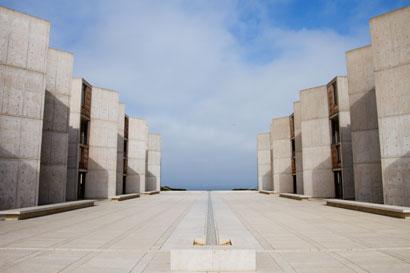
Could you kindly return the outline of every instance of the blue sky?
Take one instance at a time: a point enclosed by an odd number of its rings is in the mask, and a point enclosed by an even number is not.
[[[133,116],[144,117],[149,123],[151,131],[161,133],[163,141],[162,184],[193,189],[230,189],[236,187],[256,187],[256,135],[269,129],[271,118],[288,115],[292,112],[292,102],[298,99],[299,90],[326,83],[336,75],[345,75],[345,51],[370,43],[368,21],[370,17],[410,4],[410,1],[398,0],[321,0],[222,1],[191,1],[77,0],[0,0],[1,5],[47,19],[52,23],[50,46],[72,52],[75,56],[74,75],[83,77],[93,84],[119,91],[128,113]]]

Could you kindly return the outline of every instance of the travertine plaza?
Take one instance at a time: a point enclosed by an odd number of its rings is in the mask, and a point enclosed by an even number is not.
[[[257,135],[257,191],[215,191],[161,192],[161,135],[150,132],[147,121],[128,115],[119,92],[94,85],[91,78],[72,76],[75,54],[49,48],[50,22],[0,6],[0,273],[41,272],[119,272],[310,272],[314,273],[367,272],[410,272],[410,221],[410,158],[410,6],[372,18],[369,25],[373,44],[346,52],[347,76],[335,76],[321,85],[300,90],[300,100],[292,104],[293,114],[273,118],[268,132]]]

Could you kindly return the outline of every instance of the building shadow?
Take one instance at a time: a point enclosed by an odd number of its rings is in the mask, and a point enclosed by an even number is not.
[[[46,204],[62,202],[66,201],[67,173],[68,145],[69,115],[69,96],[63,95],[59,97],[46,90],[45,93],[45,102],[43,116],[42,143],[41,146],[41,161],[39,187],[39,204]]]

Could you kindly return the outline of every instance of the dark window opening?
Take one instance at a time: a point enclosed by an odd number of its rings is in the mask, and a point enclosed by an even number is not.
[[[122,194],[126,194],[126,176],[123,176],[122,187]]]
[[[86,173],[84,172],[79,172],[78,177],[78,189],[77,198],[80,199],[84,199],[85,197],[85,191],[86,177]]]
[[[84,83],[82,86],[81,95],[81,106],[84,106],[85,104],[86,98],[85,100],[86,96],[86,91],[87,87]]]
[[[124,140],[124,156],[127,156],[128,154],[128,141],[126,140]]]
[[[87,145],[88,145],[88,133],[89,121],[85,120],[86,119],[81,119],[80,132],[80,144]]]
[[[291,176],[293,177],[293,193],[296,194],[297,192],[297,182],[296,175]]]
[[[335,118],[331,119],[331,123],[332,137],[332,144],[336,144],[340,143],[340,135],[339,122],[339,118],[336,116]]]
[[[295,157],[295,139],[292,139],[291,141],[292,153],[292,157]]]
[[[332,85],[333,89],[333,94],[332,92],[333,98],[333,103],[336,107],[338,104],[338,96],[337,85],[335,81]]]
[[[335,192],[335,198],[339,199],[343,199],[343,187],[342,182],[343,184],[341,171],[335,171],[334,174]]]

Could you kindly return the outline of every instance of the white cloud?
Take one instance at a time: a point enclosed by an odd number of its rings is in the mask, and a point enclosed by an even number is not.
[[[231,27],[239,22],[239,13],[234,2],[195,2],[188,5],[182,1],[167,2],[147,1],[121,1],[115,4],[104,2],[103,7],[99,9],[96,23],[86,29],[81,42],[73,49],[76,55],[76,73],[99,85],[118,90],[130,114],[146,117],[152,130],[161,133],[164,141],[163,184],[185,186],[197,183],[196,187],[249,186],[256,186],[256,133],[268,130],[271,117],[290,114],[293,101],[298,99],[298,90],[327,82],[336,75],[345,73],[345,51],[365,43],[365,38],[342,36],[329,29],[310,29],[290,30],[278,28],[263,22],[252,28],[258,28],[258,33],[252,43],[253,49],[243,44],[230,32]],[[272,48],[273,54],[260,63],[249,62],[245,54],[257,54],[259,48]]]

